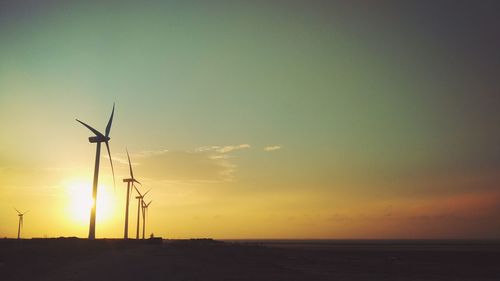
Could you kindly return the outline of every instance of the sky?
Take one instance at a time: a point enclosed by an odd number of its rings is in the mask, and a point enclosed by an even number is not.
[[[141,192],[151,189],[145,200],[151,200],[145,233],[168,238],[208,237],[222,239],[287,238],[291,239],[500,238],[500,79],[500,21],[497,1],[284,1],[268,1],[54,1],[3,1],[0,5],[0,122],[0,237],[16,237],[18,217],[14,209],[30,210],[24,217],[23,237],[87,236],[96,145],[87,142],[92,133],[75,121],[76,117],[103,132],[114,102],[116,106],[110,144],[116,179],[115,187],[107,155],[102,151],[98,193],[96,237],[123,237],[126,188],[121,179],[128,177],[127,147]],[[130,200],[130,237],[135,235],[137,200]]]

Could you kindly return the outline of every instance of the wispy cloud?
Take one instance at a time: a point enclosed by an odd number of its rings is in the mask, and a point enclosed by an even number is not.
[[[159,150],[145,150],[138,153],[134,154],[134,156],[139,157],[145,157],[159,155],[166,153],[170,150],[166,149],[161,149]]]
[[[168,152],[170,150],[166,149],[161,149],[159,150],[146,150],[138,152],[130,152],[131,160],[132,164],[134,165],[141,164],[136,161],[133,160],[144,158],[155,156],[162,155]],[[115,162],[128,165],[128,161],[126,153],[117,153],[112,156],[113,160],[113,162]],[[104,157],[109,159],[108,155],[104,155]]]
[[[280,145],[275,145],[271,146],[268,146],[264,148],[264,150],[270,152],[270,151],[274,151],[278,150],[282,148]]]
[[[217,150],[218,152],[223,153],[227,153],[232,151],[237,150],[248,148],[250,148],[250,145],[248,144],[239,144],[241,145],[231,146],[225,146]]]
[[[235,173],[237,166],[231,160],[230,153],[239,150],[250,148],[250,144],[239,144],[237,145],[217,146],[219,145],[200,147],[190,151],[170,151],[166,149],[156,150],[150,150],[138,152],[131,152],[130,156],[134,166],[137,165],[137,174],[155,181],[171,181],[189,183],[197,182],[214,183],[231,181],[235,180]],[[126,154],[122,153],[112,157],[114,161],[123,164],[128,165]]]
[[[211,151],[217,152],[220,153],[228,153],[233,151],[238,150],[249,148],[252,147],[248,144],[239,144],[239,145],[219,146],[206,146],[197,148],[196,151],[200,152]]]
[[[210,151],[198,152],[172,151],[167,153],[152,155],[141,159],[141,171],[143,171],[144,175],[150,178],[155,179],[181,180],[187,182],[195,181],[216,182],[221,182],[233,180],[233,173],[236,166],[231,163],[225,158],[216,158]]]

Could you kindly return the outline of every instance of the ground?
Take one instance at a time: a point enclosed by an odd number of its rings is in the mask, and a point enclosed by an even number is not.
[[[202,240],[161,240],[146,242],[142,241],[66,239],[32,239],[22,240],[0,239],[0,280],[90,280],[94,281],[103,280],[201,280],[205,281],[216,280],[221,281],[228,280],[347,280],[351,281],[364,280],[450,280],[463,281],[500,280],[500,241],[230,241],[223,242],[206,239]]]

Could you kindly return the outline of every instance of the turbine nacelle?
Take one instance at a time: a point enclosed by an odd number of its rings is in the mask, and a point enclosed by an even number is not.
[[[142,185],[140,182],[133,178],[124,178],[123,181],[124,182],[138,183],[138,184]]]
[[[110,137],[102,136],[92,136],[88,138],[90,143],[94,143],[107,142],[110,140]]]

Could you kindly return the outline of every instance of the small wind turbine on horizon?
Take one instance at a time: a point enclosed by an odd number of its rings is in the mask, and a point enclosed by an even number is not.
[[[143,224],[142,235],[142,239],[145,239],[145,233],[146,225],[147,213],[149,205],[152,203],[152,199],[149,203],[145,204],[143,199],[142,202],[142,210]]]
[[[18,224],[18,228],[17,239],[20,239],[20,233],[21,229],[23,226],[23,217],[27,212],[28,214],[29,210],[23,213],[18,210],[15,208],[14,208],[18,214],[19,220]]]
[[[128,161],[129,165],[130,173],[130,178],[126,178],[122,181],[127,183],[127,191],[125,217],[124,238],[124,239],[128,239],[128,235],[129,207],[130,193],[132,186],[136,187],[134,183],[142,184],[134,178],[133,172],[129,155],[128,150],[126,150],[127,152]]]
[[[96,150],[96,157],[95,162],[93,183],[92,198],[92,203],[90,219],[89,232],[88,239],[95,239],[96,208],[98,179],[99,169],[100,153],[101,143],[104,142],[106,146],[109,157],[112,170],[113,178],[113,182],[115,183],[114,169],[109,146],[109,142],[110,138],[109,135],[113,119],[115,104],[113,104],[113,109],[105,130],[105,135],[83,122],[77,119],[76,120],[96,135],[89,137],[89,143],[97,143]]]
[[[137,221],[136,230],[136,239],[139,239],[140,217],[141,215],[141,208],[143,204],[143,200],[146,195],[151,189],[150,189],[143,194],[141,194],[139,190],[133,185],[136,191],[139,195],[135,197],[138,201]]]

